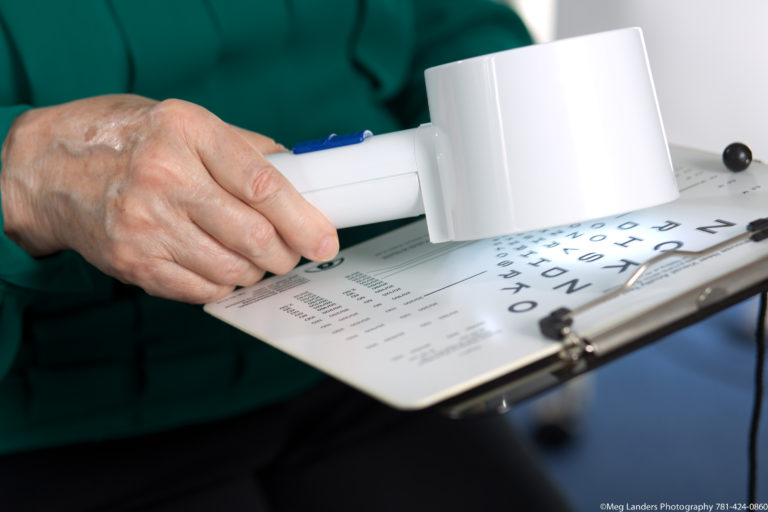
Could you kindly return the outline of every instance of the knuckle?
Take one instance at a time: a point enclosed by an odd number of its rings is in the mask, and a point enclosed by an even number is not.
[[[257,269],[246,277],[248,278],[237,284],[241,286],[249,286],[258,282],[264,277],[265,271],[261,269]]]
[[[181,119],[194,114],[198,107],[192,103],[182,100],[170,98],[160,101],[153,106],[152,111],[153,118],[159,120],[170,120]]]
[[[123,194],[139,195],[143,198],[159,198],[178,195],[178,191],[187,191],[192,187],[196,186],[194,175],[186,161],[177,154],[167,145],[161,142],[153,142],[145,145],[133,154],[126,169],[126,175],[121,186]]]
[[[248,199],[253,204],[268,204],[274,201],[280,195],[282,188],[282,181],[281,176],[275,168],[270,165],[265,161],[261,161],[254,167],[250,181],[247,188]]]
[[[162,157],[156,156],[146,156],[142,158],[138,158],[132,162],[130,169],[131,184],[135,186],[139,190],[152,190],[155,194],[162,190],[168,189],[169,181],[174,181],[174,174],[170,168],[162,163]]]
[[[177,99],[166,99],[154,105],[150,113],[150,117],[153,126],[162,132],[178,132],[185,133],[190,129],[194,129],[208,122],[215,117],[204,108],[193,103]]]
[[[257,257],[264,253],[267,247],[273,244],[276,238],[276,231],[272,224],[265,222],[260,222],[252,227],[247,233],[246,238],[246,243],[252,254],[252,256]]]
[[[280,275],[285,274],[291,271],[298,264],[300,260],[300,255],[293,253],[285,257],[278,259],[275,263],[274,267],[271,269],[273,273]]]
[[[249,273],[250,263],[238,258],[228,258],[226,262],[221,262],[219,269],[220,274],[219,278],[222,284],[235,285],[241,283]]]

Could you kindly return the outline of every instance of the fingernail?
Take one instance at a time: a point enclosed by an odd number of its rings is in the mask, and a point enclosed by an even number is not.
[[[321,241],[319,248],[316,253],[316,259],[320,261],[325,261],[329,260],[333,258],[338,254],[339,248],[339,242],[337,236],[327,236]]]

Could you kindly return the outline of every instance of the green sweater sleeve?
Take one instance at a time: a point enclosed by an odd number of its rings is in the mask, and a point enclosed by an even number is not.
[[[5,237],[1,204],[2,198],[0,197],[0,237],[0,334],[0,380],[6,374],[12,363],[19,345],[21,334],[21,320],[23,305],[23,294],[10,292],[13,286],[10,282],[6,283],[5,276],[13,273],[12,269],[15,265],[12,261],[17,250],[22,250]],[[26,106],[18,106],[14,107],[0,107],[0,147],[6,136],[11,124],[18,115],[26,110]],[[0,162],[0,173],[3,167]]]
[[[34,293],[56,292],[77,292],[90,290],[93,285],[93,269],[85,261],[72,251],[64,251],[49,257],[37,259],[32,257],[12,241],[5,236],[2,212],[2,195],[0,190],[0,380],[6,374],[13,360],[17,350],[21,334],[22,312]],[[23,105],[0,107],[0,145],[5,139],[9,129],[16,117],[29,108]],[[0,174],[2,171],[2,162],[0,162]]]
[[[124,91],[127,83],[127,56],[111,10],[105,3],[92,0],[68,5],[52,2],[45,2],[45,16],[38,15],[39,8],[22,3],[3,3],[0,19],[0,146],[4,142],[15,119],[29,108],[58,103],[92,95]],[[73,251],[63,251],[50,257],[34,259],[4,235],[4,224],[0,207],[0,298],[3,302],[4,318],[10,301],[29,293],[75,293],[91,291],[96,271]],[[8,325],[4,322],[0,327],[0,379],[2,372]],[[3,200],[0,190],[0,206]],[[82,57],[74,60],[73,55]]]
[[[506,5],[488,0],[418,0],[413,3],[413,51],[410,74],[405,86],[390,105],[406,127],[429,121],[426,106],[426,93],[423,71],[432,66],[494,52],[532,44],[531,36],[519,16]]]

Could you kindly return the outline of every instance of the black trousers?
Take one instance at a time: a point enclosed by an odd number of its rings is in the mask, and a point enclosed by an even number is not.
[[[388,408],[337,382],[329,381],[295,399],[233,419],[135,438],[41,450],[0,457],[0,511],[84,511],[97,510],[134,511],[358,511],[563,511],[569,508],[507,419],[499,415],[453,421],[434,411],[400,412]]]

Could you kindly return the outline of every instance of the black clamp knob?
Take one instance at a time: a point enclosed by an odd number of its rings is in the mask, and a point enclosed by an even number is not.
[[[728,169],[735,172],[739,172],[748,168],[752,161],[752,152],[748,146],[739,142],[735,142],[728,145],[723,152],[722,157],[723,162]]]

